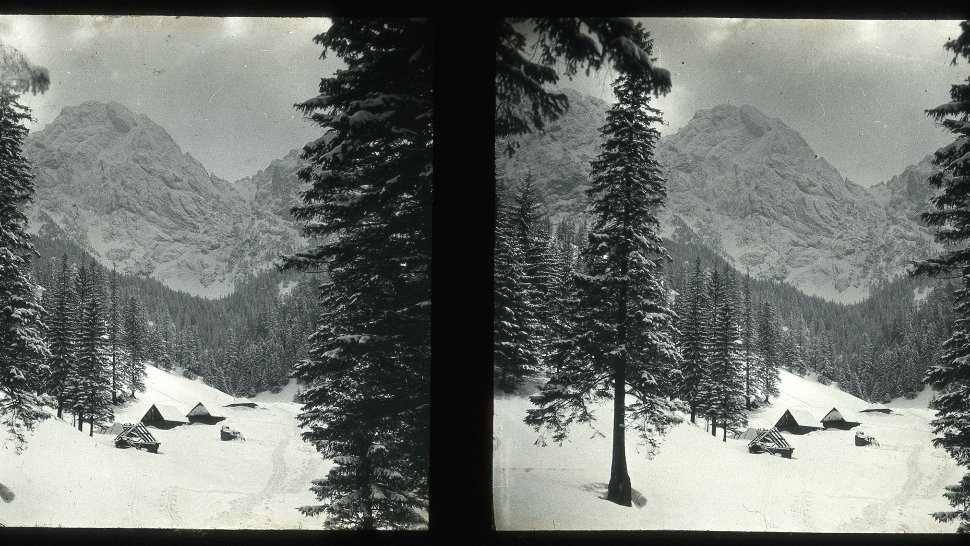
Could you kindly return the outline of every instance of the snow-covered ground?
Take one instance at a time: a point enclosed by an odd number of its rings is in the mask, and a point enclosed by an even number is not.
[[[17,495],[13,502],[0,504],[0,522],[13,526],[230,528],[290,529],[323,527],[323,518],[301,516],[296,507],[319,502],[309,489],[311,480],[325,477],[331,464],[300,439],[296,418],[300,404],[257,397],[258,408],[221,407],[238,399],[198,382],[148,366],[145,393],[139,394],[137,401],[115,411],[117,422],[137,422],[153,402],[175,406],[185,413],[200,401],[214,414],[226,416],[226,420],[216,425],[195,424],[166,430],[148,429],[162,445],[156,455],[142,450],[113,448],[113,435],[88,435],[87,425],[81,434],[71,425],[69,413],[66,422],[52,418],[42,423],[30,438],[26,450],[19,456],[11,449],[0,449],[0,480]],[[247,441],[220,442],[220,426],[224,424],[241,432]]]
[[[530,405],[526,396],[496,395],[493,440],[493,498],[498,529],[645,529],[825,532],[955,532],[956,524],[939,524],[928,514],[950,508],[942,495],[944,486],[958,482],[965,472],[941,449],[933,448],[928,389],[915,400],[889,404],[894,414],[857,413],[869,404],[839,390],[782,371],[781,396],[769,406],[748,415],[751,427],[771,427],[787,408],[808,410],[819,419],[834,407],[863,423],[852,431],[822,430],[803,435],[783,434],[794,449],[793,459],[747,452],[747,441],[716,438],[704,430],[704,422],[679,424],[665,437],[654,459],[649,459],[631,430],[626,450],[636,506],[628,509],[603,500],[610,471],[610,402],[600,407],[594,426],[606,436],[585,425],[576,426],[565,445],[534,445],[539,435],[521,421]],[[880,446],[855,447],[853,437],[859,429],[878,439]]]

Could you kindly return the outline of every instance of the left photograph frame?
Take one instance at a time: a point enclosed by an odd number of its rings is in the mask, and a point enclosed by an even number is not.
[[[8,348],[0,359],[0,525],[11,527],[274,530],[313,529],[427,530],[429,516],[433,131],[433,20],[424,18],[0,15],[0,310],[0,337]]]

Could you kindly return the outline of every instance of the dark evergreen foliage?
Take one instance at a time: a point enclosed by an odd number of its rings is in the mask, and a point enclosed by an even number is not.
[[[962,466],[970,467],[970,398],[966,395],[970,382],[970,77],[963,83],[952,85],[950,93],[951,101],[926,112],[956,136],[955,141],[935,152],[934,163],[939,169],[927,181],[938,190],[932,200],[935,209],[922,215],[924,222],[936,228],[935,239],[946,246],[942,254],[915,264],[914,274],[937,276],[959,276],[959,284],[953,292],[953,311],[955,316],[950,337],[943,345],[944,353],[936,364],[927,373],[925,381],[939,391],[934,403],[938,415],[932,422],[935,432],[942,435],[934,439],[934,444],[945,449]],[[959,484],[947,487],[946,497],[957,510],[933,514],[940,521],[960,520],[959,533],[970,533],[970,474],[966,474]],[[961,56],[970,61],[970,21],[963,21],[961,36],[944,44],[946,48],[954,53],[953,65]]]
[[[296,106],[327,131],[324,137],[304,147],[303,157],[311,164],[298,175],[311,186],[301,194],[304,204],[291,210],[296,219],[305,222],[304,233],[319,244],[282,260],[284,269],[329,271],[329,280],[320,287],[319,315],[308,358],[297,365],[293,376],[305,383],[300,418],[304,438],[335,463],[327,478],[315,482],[314,491],[325,504],[300,508],[306,515],[326,514],[330,526],[345,528],[406,528],[423,522],[428,495],[429,450],[431,269],[433,36],[431,22],[419,19],[334,19],[329,30],[314,39],[325,51],[342,59],[347,67],[320,81],[320,95]]]
[[[33,199],[34,187],[29,164],[23,154],[23,146],[28,132],[24,124],[29,118],[29,111],[18,102],[18,96],[5,81],[0,81],[0,349],[0,421],[6,434],[20,451],[26,441],[26,433],[49,414],[42,408],[49,400],[41,394],[50,376],[48,365],[50,354],[47,342],[43,337],[45,327],[41,319],[44,311],[40,304],[37,287],[30,277],[30,265],[35,253],[27,228],[26,208]]]

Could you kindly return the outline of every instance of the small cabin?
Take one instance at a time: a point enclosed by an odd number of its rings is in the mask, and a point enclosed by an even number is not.
[[[815,423],[820,422],[811,413],[806,410],[796,409],[787,409],[774,426],[777,430],[797,434],[804,434],[816,430],[822,428]]]
[[[225,417],[212,415],[204,405],[199,401],[186,415],[189,422],[192,423],[215,424],[225,419]]]
[[[822,424],[825,429],[836,428],[834,429],[848,430],[860,424],[859,422],[855,421],[846,420],[842,413],[838,409],[833,407],[821,420]]]
[[[182,411],[173,406],[162,404],[153,404],[141,419],[141,422],[148,426],[152,426],[161,429],[168,429],[189,423],[183,416]]]

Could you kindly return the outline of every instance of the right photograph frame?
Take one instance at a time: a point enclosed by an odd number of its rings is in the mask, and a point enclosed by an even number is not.
[[[492,505],[498,531],[555,530],[654,530],[861,533],[950,533],[970,531],[970,129],[970,21],[946,20],[723,19],[719,18],[519,18],[499,22],[496,53]]]

